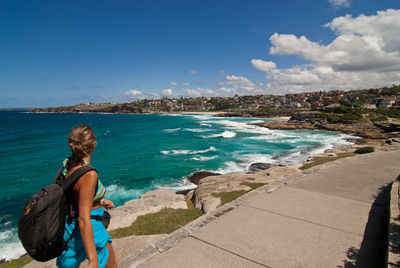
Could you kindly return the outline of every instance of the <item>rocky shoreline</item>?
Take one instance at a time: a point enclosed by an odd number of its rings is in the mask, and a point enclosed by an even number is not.
[[[343,124],[337,124],[339,123],[332,124],[324,122],[317,122],[319,121],[311,122],[305,122],[293,120],[289,120],[288,122],[280,122],[282,121],[271,122],[255,123],[254,125],[265,127],[272,129],[289,130],[305,129],[312,130],[323,130],[341,132],[348,134],[353,134],[361,137],[365,139],[388,139],[395,138],[399,137],[400,129],[400,125],[393,123],[365,123]]]
[[[242,191],[245,192],[252,190],[251,184],[259,184],[263,185],[272,184],[285,177],[302,173],[300,168],[303,164],[298,164],[287,166],[275,166],[268,163],[253,163],[246,172],[241,172],[226,174],[222,174],[206,171],[200,171],[188,176],[188,180],[195,184],[197,188],[175,192],[167,189],[159,189],[147,192],[136,199],[128,201],[124,205],[117,207],[110,212],[112,219],[110,223],[109,230],[113,230],[130,226],[139,216],[158,212],[166,208],[179,209],[188,209],[188,201],[193,203],[195,207],[202,210],[204,214],[208,214],[215,210],[222,205],[221,200],[220,193],[225,193]],[[338,146],[327,150],[322,154],[312,156],[306,161],[312,161],[314,157],[334,157],[338,154],[343,153],[352,153],[363,144],[371,144],[375,146],[377,150],[384,150],[389,146],[396,146],[400,147],[399,130],[397,125],[392,126],[390,125],[372,125],[353,125],[331,124],[320,124],[317,122],[303,122],[291,119],[287,121],[281,121],[258,123],[254,125],[275,129],[293,130],[298,129],[314,129],[336,131],[357,135],[363,138],[351,145]]]
[[[139,199],[128,201],[123,205],[114,209],[111,213],[113,218],[110,228],[115,229],[129,226],[138,216],[157,212],[165,208],[187,208],[186,201],[191,201],[197,209],[201,209],[204,213],[208,213],[221,205],[221,199],[217,194],[238,191],[248,191],[252,189],[248,184],[267,184],[283,177],[302,171],[298,168],[303,164],[299,164],[288,166],[275,166],[269,163],[252,163],[246,172],[240,172],[221,175],[217,173],[208,171],[199,171],[189,175],[187,179],[197,186],[193,189],[175,192],[165,189],[159,189],[145,193]],[[352,139],[353,145],[340,146],[327,150],[322,154],[312,156],[307,160],[310,161],[315,157],[333,157],[340,153],[352,153],[359,147],[363,145],[368,144],[379,147],[385,144],[396,143],[400,142],[400,125],[393,123],[382,124],[384,123],[332,124],[317,121],[303,120],[299,120],[293,117],[290,120],[258,123],[253,124],[262,127],[266,127],[271,129],[292,130],[303,129],[316,130],[324,130],[341,132],[358,136],[363,139]]]

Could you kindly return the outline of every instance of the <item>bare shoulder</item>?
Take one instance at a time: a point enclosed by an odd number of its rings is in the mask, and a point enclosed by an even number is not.
[[[92,171],[89,171],[82,176],[84,177],[94,179],[98,179],[98,175],[96,171],[94,170],[90,170]]]
[[[96,184],[98,179],[98,175],[96,171],[94,170],[90,171],[89,171],[82,176],[78,181],[77,183],[78,187],[80,187],[84,185],[89,187]]]

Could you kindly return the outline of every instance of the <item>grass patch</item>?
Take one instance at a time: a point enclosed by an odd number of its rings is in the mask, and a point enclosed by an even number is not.
[[[3,268],[17,268],[22,267],[29,263],[33,261],[33,260],[28,254],[24,254],[24,255],[17,259],[10,261],[5,262],[0,264],[0,267]]]
[[[358,154],[362,154],[371,153],[375,151],[375,148],[371,146],[365,146],[367,147],[362,147],[357,149],[354,153]]]
[[[304,166],[300,167],[301,170],[305,170],[310,168],[314,166],[320,165],[325,163],[337,160],[343,158],[350,157],[356,155],[355,153],[341,153],[334,157],[314,157],[312,161],[303,165]]]
[[[266,184],[264,183],[256,183],[246,182],[242,182],[241,185],[245,185],[250,187],[252,189],[250,190],[242,190],[238,191],[226,192],[216,193],[212,195],[215,197],[217,197],[221,199],[221,205],[225,204],[232,201],[245,194],[252,190],[256,189]]]
[[[241,190],[240,191],[224,192],[211,194],[215,197],[219,197],[221,200],[221,205],[225,204],[232,201],[245,194],[250,191]]]
[[[247,182],[243,182],[239,185],[245,185],[250,187],[251,189],[252,190],[253,190],[265,185],[265,183],[255,183]]]
[[[388,121],[388,117],[386,116],[377,116],[379,117],[374,117],[370,119],[372,122],[377,122]]]
[[[176,230],[199,217],[203,215],[202,211],[200,209],[194,208],[193,204],[188,202],[188,209],[175,209],[167,208],[160,211],[156,213],[147,214],[139,217],[133,222],[131,226],[110,231],[109,234],[113,239],[120,238],[132,235],[145,235],[164,234],[168,234]]]

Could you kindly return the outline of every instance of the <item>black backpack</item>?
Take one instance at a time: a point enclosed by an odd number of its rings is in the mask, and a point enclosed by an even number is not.
[[[18,236],[26,250],[33,259],[44,262],[59,256],[66,247],[69,240],[65,241],[63,237],[65,229],[65,223],[69,207],[65,193],[82,175],[94,169],[90,167],[81,167],[74,172],[65,180],[60,170],[53,184],[41,190],[30,198],[26,203],[20,217],[18,224]]]

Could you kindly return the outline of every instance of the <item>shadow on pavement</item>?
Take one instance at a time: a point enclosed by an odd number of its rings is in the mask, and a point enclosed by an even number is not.
[[[343,266],[337,266],[346,268],[353,267],[386,267],[387,259],[389,221],[390,219],[390,199],[391,183],[381,187],[379,190],[374,202],[371,206],[367,223],[360,248],[358,249],[354,247],[349,248],[346,254],[348,258],[342,262],[344,262]]]

